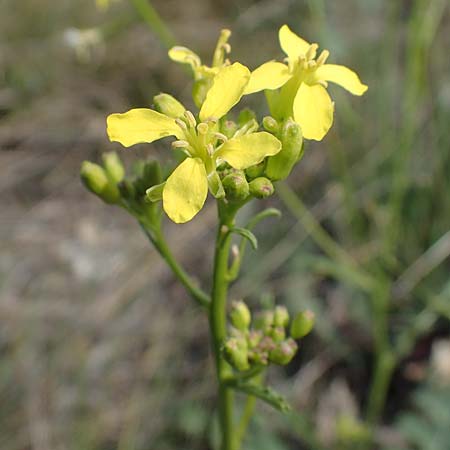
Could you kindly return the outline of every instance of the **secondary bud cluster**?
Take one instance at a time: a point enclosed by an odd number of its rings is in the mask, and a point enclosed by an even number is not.
[[[292,360],[298,349],[298,343],[294,340],[306,336],[312,329],[314,322],[314,314],[310,311],[305,311],[298,314],[291,321],[287,309],[283,306],[277,306],[272,310],[265,310],[261,312],[252,320],[252,316],[248,307],[243,301],[234,301],[230,313],[231,330],[230,337],[224,342],[223,353],[228,362],[236,369],[240,371],[245,371],[257,366],[266,366],[270,363],[281,365],[286,365]]]

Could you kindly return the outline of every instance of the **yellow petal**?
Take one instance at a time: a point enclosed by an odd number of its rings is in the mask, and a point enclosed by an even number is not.
[[[207,94],[199,114],[200,120],[204,121],[208,119],[219,119],[225,115],[232,107],[238,103],[242,96],[245,88],[250,78],[250,72],[248,68],[239,63],[234,64],[221,68],[213,80],[213,83]]]
[[[126,147],[140,143],[148,143],[161,138],[172,135],[178,136],[181,131],[174,119],[152,110],[143,108],[134,109],[122,114],[112,114],[107,117],[107,133],[111,141],[119,142]]]
[[[203,162],[198,158],[187,158],[174,170],[167,180],[163,192],[163,208],[170,219],[176,223],[183,223],[192,219],[200,210],[203,206],[207,197],[208,187],[207,175]]]
[[[264,132],[257,132],[230,139],[223,144],[216,152],[214,156],[227,162],[234,168],[242,170],[257,164],[262,161],[265,157],[277,154],[281,149],[281,142],[271,134]]]
[[[188,48],[181,46],[174,46],[169,50],[168,54],[169,58],[176,62],[187,64],[190,64],[193,68],[197,67],[201,65],[201,61],[199,56]]]
[[[320,79],[338,84],[339,85],[353,94],[359,96],[365,93],[365,91],[369,88],[361,82],[357,74],[345,66],[330,64],[326,64],[317,68],[315,75]]]
[[[320,141],[326,134],[330,128],[333,122],[334,105],[324,87],[318,84],[310,86],[304,83],[302,83],[295,97],[293,106],[294,120],[301,125],[304,138],[316,140]]]
[[[287,25],[283,25],[279,31],[279,39],[280,45],[282,49],[287,55],[291,60],[298,58],[298,56],[306,54],[307,51],[310,46],[308,42],[301,38],[291,31]]]
[[[244,94],[249,94],[268,89],[272,90],[280,87],[286,83],[291,78],[288,67],[284,64],[274,61],[270,61],[260,66],[251,73],[250,80],[245,89]]]

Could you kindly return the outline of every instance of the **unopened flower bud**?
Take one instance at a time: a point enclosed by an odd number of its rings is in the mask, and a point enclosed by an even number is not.
[[[244,336],[238,337],[232,337],[227,340],[224,346],[223,350],[224,356],[231,365],[238,370],[242,371],[247,370],[250,368],[248,360],[248,351],[247,342]]]
[[[136,193],[133,183],[126,179],[125,179],[118,183],[118,187],[120,194],[122,198],[128,201],[131,201],[135,199]]]
[[[265,170],[266,162],[267,161],[262,161],[262,162],[256,165],[250,167],[245,170],[245,173],[248,179],[251,180],[263,176]]]
[[[261,341],[263,337],[263,333],[259,330],[254,330],[250,331],[247,337],[247,339],[248,345],[250,349],[253,349],[257,347]]]
[[[107,175],[113,183],[117,184],[123,180],[125,174],[125,170],[121,161],[117,153],[115,152],[107,152],[102,154],[103,166],[105,171]]]
[[[138,196],[144,196],[148,188],[162,183],[162,175],[161,168],[159,162],[154,160],[152,160],[143,162],[143,163],[140,169],[140,174],[135,181],[134,185]]]
[[[81,179],[86,188],[95,194],[100,198],[107,203],[114,204],[119,202],[120,196],[117,186],[109,179],[104,169],[100,166],[85,160],[82,164],[80,173]]]
[[[255,328],[255,329],[260,330],[264,333],[266,333],[272,327],[273,323],[274,316],[273,311],[267,310],[269,311],[264,311],[260,313],[256,316],[254,324]]]
[[[248,197],[249,193],[249,185],[242,171],[234,171],[229,174],[223,178],[222,182],[227,198],[231,200],[243,200]]]
[[[285,328],[289,323],[289,314],[287,308],[284,306],[280,305],[275,307],[274,314],[274,325],[277,326]]]
[[[270,351],[269,356],[270,361],[276,364],[282,365],[286,365],[292,360],[296,353],[298,349],[298,344],[292,339],[290,338],[288,339],[277,344],[277,345],[274,349]]]
[[[273,185],[270,180],[264,177],[258,177],[249,183],[250,192],[254,197],[262,199],[268,197],[273,194],[274,190]]]
[[[256,115],[254,111],[248,108],[244,108],[244,109],[240,111],[238,118],[238,123],[240,127],[242,127],[252,121],[256,120]]]
[[[265,116],[262,123],[264,128],[269,132],[274,134],[278,132],[279,130],[279,125],[278,123],[273,117],[269,116]]]
[[[291,324],[290,333],[291,337],[295,339],[299,339],[309,334],[312,329],[314,325],[315,320],[315,316],[313,312],[309,310],[307,310],[297,314],[294,318]]]
[[[277,343],[283,341],[286,337],[286,333],[285,328],[280,326],[276,326],[271,329],[270,335],[274,341],[275,342]]]
[[[249,309],[247,305],[242,301],[234,301],[232,304],[230,315],[231,322],[234,327],[242,331],[247,330],[251,322],[251,314]]]
[[[153,98],[155,109],[159,112],[167,116],[175,119],[178,118],[183,117],[185,110],[184,106],[177,100],[172,96],[168,94],[164,93],[160,93]]]
[[[237,130],[238,128],[237,124],[233,121],[229,120],[225,120],[221,125],[220,131],[228,138],[230,139],[234,134]]]
[[[267,351],[264,351],[258,348],[254,348],[256,349],[249,351],[249,358],[252,363],[258,365],[266,365],[268,364],[269,354]]]
[[[192,95],[194,102],[199,109],[201,107],[206,97],[206,95],[210,88],[212,83],[212,78],[202,78],[196,81],[195,80],[192,91]]]
[[[295,164],[299,161],[303,151],[303,140],[301,128],[297,123],[290,119],[288,119],[284,124],[281,133],[282,150],[275,155],[268,157],[265,172],[266,176],[273,181],[285,179],[290,173]]]

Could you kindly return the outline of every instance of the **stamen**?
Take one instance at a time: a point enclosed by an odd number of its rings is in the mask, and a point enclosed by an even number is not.
[[[192,128],[195,128],[197,124],[197,123],[194,116],[191,111],[186,110],[184,113],[184,116],[187,120],[189,124]]]
[[[306,58],[309,60],[315,59],[317,52],[318,47],[319,47],[317,43],[312,43],[306,53]]]
[[[207,144],[206,148],[209,155],[212,156],[214,152],[214,148],[212,144],[210,143],[208,144]]]
[[[201,135],[206,135],[209,129],[209,128],[207,124],[203,122],[202,122],[197,125],[197,129],[198,133],[203,134]]]
[[[219,132],[215,132],[214,135],[217,139],[223,142],[226,142],[228,139],[225,135]]]
[[[177,148],[186,148],[190,145],[189,144],[187,141],[183,140],[177,140],[171,143],[172,147]]]
[[[229,54],[231,51],[231,47],[229,43],[224,43],[222,46],[222,47],[225,52],[225,53]]]
[[[318,66],[319,66],[323,65],[326,61],[329,55],[329,51],[327,50],[323,50],[319,56],[316,61]]]
[[[307,64],[308,68],[312,69],[316,67],[317,65],[316,61],[313,60],[309,60]]]
[[[328,82],[324,80],[319,80],[316,82],[326,88],[328,87]]]
[[[187,126],[185,122],[182,119],[178,118],[176,120],[175,118],[175,123],[183,130],[187,130]]]

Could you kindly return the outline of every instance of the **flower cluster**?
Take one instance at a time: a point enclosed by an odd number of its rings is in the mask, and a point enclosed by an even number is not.
[[[107,132],[110,140],[128,147],[141,143],[148,143],[170,136],[175,137],[171,146],[182,151],[186,157],[163,182],[147,187],[145,198],[152,203],[162,200],[163,209],[173,222],[182,223],[189,221],[202,209],[209,191],[216,199],[242,204],[252,197],[263,198],[273,192],[273,182],[286,178],[303,154],[303,138],[321,140],[332,126],[334,106],[326,90],[328,80],[337,83],[355,95],[362,95],[367,88],[351,70],[343,66],[326,63],[329,53],[326,49],[317,57],[318,44],[305,42],[285,25],[279,31],[280,44],[287,57],[284,63],[273,61],[266,62],[252,72],[239,62],[231,63],[227,57],[231,50],[228,41],[231,31],[222,29],[210,66],[203,64],[198,55],[186,47],[176,46],[169,50],[169,57],[176,62],[189,65],[194,79],[193,98],[199,113],[190,112],[177,100],[168,94],[160,94],[154,97],[154,109],[142,108],[132,109],[125,113],[111,114],[107,119]],[[231,121],[227,114],[246,96],[263,90],[266,92],[271,115],[259,122],[251,111],[242,111],[237,121]],[[88,176],[84,170],[85,183]]]
[[[285,365],[289,363],[295,355],[298,349],[298,345],[295,339],[303,338],[312,330],[314,323],[314,314],[310,311],[300,312],[291,322],[287,309],[283,306],[277,306],[272,310],[266,310],[257,315],[253,323],[250,311],[244,301],[237,301],[232,304],[230,315],[230,321],[232,325],[230,336],[224,343],[223,352],[226,359],[238,372],[266,366],[270,363]],[[290,328],[290,332],[288,337],[288,328]]]

